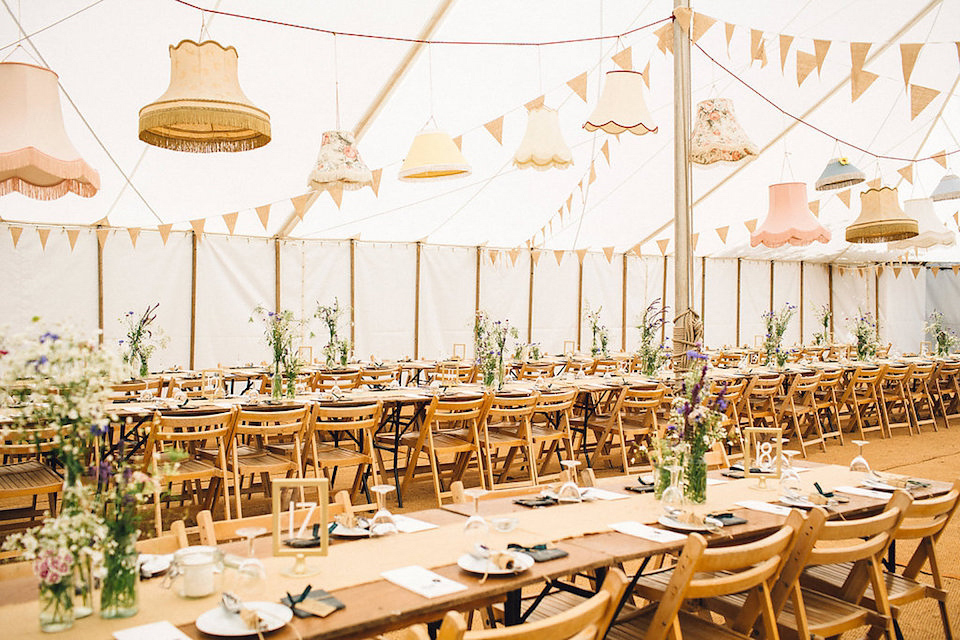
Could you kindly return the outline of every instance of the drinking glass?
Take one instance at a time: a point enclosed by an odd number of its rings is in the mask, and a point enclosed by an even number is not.
[[[371,536],[381,536],[399,533],[391,512],[385,506],[385,497],[387,493],[395,490],[394,486],[387,484],[379,484],[369,488],[376,494],[378,506],[378,510],[374,515],[370,523],[370,532]]]
[[[577,467],[582,463],[578,460],[562,460],[561,463],[565,468],[566,473],[568,480],[562,484],[558,492],[558,500],[564,502],[581,502],[582,499],[580,489],[577,482]]]
[[[863,455],[863,446],[869,444],[869,441],[859,440],[853,440],[852,443],[858,446],[858,454],[850,463],[849,468],[851,471],[869,474],[872,470]]]
[[[246,539],[248,546],[248,558],[254,558],[254,541],[256,537],[263,535],[268,532],[268,529],[264,527],[243,527],[236,530],[236,534]]]
[[[680,485],[680,473],[683,469],[683,465],[671,464],[666,467],[670,474],[670,485],[663,493],[661,499],[664,511],[668,517],[675,518],[682,514],[684,497],[682,488]]]
[[[792,464],[793,457],[800,452],[793,450],[783,450],[782,455],[784,456],[783,465],[781,472],[780,484],[781,494],[785,497],[793,501],[798,501],[803,499],[802,487],[799,475],[796,468]]]
[[[464,489],[464,494],[473,499],[474,505],[474,514],[469,517],[464,525],[464,535],[467,545],[467,551],[473,553],[478,545],[482,546],[489,532],[489,525],[485,519],[479,515],[479,499],[489,491],[479,488]]]

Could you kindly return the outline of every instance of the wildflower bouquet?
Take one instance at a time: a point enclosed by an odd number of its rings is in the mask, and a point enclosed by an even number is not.
[[[783,337],[790,321],[796,311],[796,306],[789,304],[784,304],[779,310],[766,312],[762,316],[764,320],[766,332],[764,341],[765,359],[764,364],[768,365],[776,361],[781,368],[785,363],[787,353],[782,347]]]
[[[944,357],[948,356],[952,348],[956,346],[960,341],[955,332],[944,324],[942,311],[936,310],[930,316],[927,324],[924,328],[924,333],[930,336],[934,344],[935,351],[937,356]]]
[[[878,345],[876,334],[877,330],[877,326],[873,319],[872,314],[868,313],[859,312],[857,316],[850,321],[850,328],[856,339],[857,360],[865,361],[875,356],[877,351]]]
[[[262,304],[254,308],[254,314],[263,325],[265,339],[268,346],[272,350],[273,366],[272,395],[278,399],[282,394],[282,374],[284,370],[292,365],[296,358],[293,347],[296,320],[292,311],[287,310],[277,313],[267,310]],[[254,318],[250,317],[250,322],[254,322]]]
[[[661,300],[657,298],[649,304],[645,310],[640,323],[637,327],[641,332],[641,343],[636,355],[640,358],[643,375],[654,376],[659,369],[668,359],[670,354],[667,346],[663,343],[656,345],[658,334],[665,323],[667,308],[661,304]]]
[[[495,383],[498,388],[503,384],[505,376],[505,353],[508,353],[508,342],[510,338],[517,340],[519,335],[517,329],[509,326],[509,320],[499,321],[492,321],[484,311],[478,311],[475,317],[474,330],[474,345],[476,362],[483,377],[483,384],[488,387],[492,387]]]
[[[138,317],[132,310],[120,317],[120,321],[126,325],[126,339],[118,341],[123,352],[123,362],[135,367],[139,361],[139,375],[142,379],[149,375],[148,359],[158,347],[165,347],[167,343],[167,338],[159,328],[155,330],[151,328],[156,319],[156,312],[159,302],[151,306],[149,304],[144,313]]]
[[[829,305],[824,304],[813,307],[817,319],[817,323],[821,330],[813,335],[815,345],[828,345],[830,336],[829,327],[832,314]]]
[[[591,356],[596,357],[601,356],[605,357],[609,355],[608,348],[609,336],[607,327],[601,323],[600,318],[601,306],[596,311],[588,310],[585,315],[586,319],[590,324],[592,336],[591,351]]]
[[[351,345],[348,340],[338,338],[338,325],[345,309],[340,307],[337,297],[332,305],[318,305],[314,315],[325,324],[329,334],[328,342],[322,350],[325,355],[327,367],[332,368],[338,364],[346,366]]]

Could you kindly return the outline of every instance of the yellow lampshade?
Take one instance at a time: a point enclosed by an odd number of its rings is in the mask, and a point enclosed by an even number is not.
[[[399,180],[407,181],[437,180],[467,176],[471,174],[472,170],[462,153],[448,133],[437,130],[422,131],[415,137],[399,172]]]
[[[148,144],[173,150],[191,152],[236,152],[250,150],[266,145],[271,139],[270,117],[266,112],[254,106],[240,88],[238,76],[238,56],[235,47],[225,47],[214,41],[197,42],[184,40],[170,48],[171,70],[170,84],[166,92],[157,100],[141,109],[139,115],[139,138]]]
[[[618,70],[607,72],[601,96],[593,112],[583,126],[588,132],[600,129],[608,133],[618,134],[628,131],[636,135],[643,135],[647,133],[656,133],[657,129],[646,105],[643,95],[644,80],[641,72]]]
[[[846,241],[853,243],[868,243],[889,242],[907,239],[918,235],[918,221],[908,217],[900,207],[896,188],[884,187],[877,189],[870,189],[861,193],[861,214],[846,230]]]
[[[71,192],[86,198],[96,194],[100,187],[100,175],[82,159],[68,137],[64,127],[59,94],[57,74],[46,68],[15,62],[0,63],[0,196],[15,191],[28,197],[40,200],[53,200]]]

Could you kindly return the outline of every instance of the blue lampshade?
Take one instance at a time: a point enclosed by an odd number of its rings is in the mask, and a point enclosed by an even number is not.
[[[821,191],[844,188],[865,181],[865,174],[851,163],[845,158],[833,158],[827,165],[818,179],[815,184],[815,189]]]
[[[931,195],[931,200],[938,201],[960,198],[960,178],[955,174],[947,174],[941,180]]]

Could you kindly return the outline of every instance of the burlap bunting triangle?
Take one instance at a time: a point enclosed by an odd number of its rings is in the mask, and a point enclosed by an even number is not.
[[[692,42],[696,42],[716,23],[716,19],[700,13],[694,12],[693,17]]]
[[[540,258],[541,252],[539,249],[531,249],[531,259],[534,266],[538,264]]]
[[[99,245],[102,249],[111,230],[107,228],[97,228],[96,233]]]
[[[193,230],[196,235],[199,241],[204,231],[205,221],[204,217],[199,219],[190,220],[190,224]]]
[[[673,27],[672,23],[668,22],[654,32],[654,35],[658,38],[657,45],[658,49],[664,54],[668,52],[673,53]]]
[[[749,232],[752,233],[755,231],[757,225],[758,219],[751,219],[744,222],[744,225]]]
[[[782,73],[785,72],[785,65],[789,50],[794,38],[793,36],[783,34],[779,34],[779,44],[781,64],[781,69]]]
[[[820,202],[819,200],[816,200],[808,202],[808,207],[813,215],[817,218],[819,216]]]
[[[648,90],[650,87],[650,64],[649,59],[641,73],[644,81]]]
[[[719,227],[715,229],[717,234],[720,239],[722,244],[726,244],[728,234],[729,230],[729,225],[725,226]]]
[[[622,70],[632,70],[632,47],[628,47],[611,57],[613,62],[617,64]]]
[[[558,266],[561,265],[564,255],[565,251],[563,250],[554,250],[553,252]]]
[[[610,163],[609,146],[609,140],[605,140],[601,147],[601,151],[607,161],[608,167]]]
[[[666,255],[668,245],[670,241],[668,237],[663,239],[660,239],[656,241],[662,255]]]
[[[135,248],[137,243],[138,237],[140,232],[140,228],[135,227],[131,227],[127,229],[133,247]]]
[[[271,205],[269,204],[261,206],[255,208],[257,214],[262,225],[265,231],[266,229],[267,231]],[[233,232],[231,228],[231,235]]]
[[[849,188],[837,192],[837,197],[842,201],[844,205],[848,208],[850,207],[851,197],[851,191]]]
[[[913,163],[906,165],[897,170],[898,172],[903,178],[905,180],[912,185],[913,183]]]
[[[917,117],[941,92],[931,88],[910,84],[910,91],[911,115],[911,120]]]
[[[500,145],[502,143],[502,137],[504,116],[501,116],[485,124],[484,127]]]
[[[932,158],[945,169],[947,169],[947,158],[945,150],[941,150],[930,155]]]
[[[798,86],[802,85],[803,81],[808,77],[813,69],[816,65],[816,60],[814,55],[798,50],[796,56],[796,76]]]
[[[815,40],[813,41],[815,52],[815,57],[817,70],[819,75],[821,74],[824,61],[831,44],[831,41],[827,40]]]
[[[379,192],[383,169],[381,168],[372,171],[372,178],[371,189],[378,198]]]
[[[736,25],[729,23],[725,23],[725,35],[727,52],[728,58],[730,55],[730,45],[735,29]]]
[[[173,224],[162,224],[157,226],[163,245],[166,245],[172,229]]]
[[[238,217],[238,212],[234,212],[232,213],[224,214],[222,217],[230,235],[233,235]],[[262,207],[257,207],[257,213],[259,214]],[[270,205],[264,205],[269,210]],[[264,220],[264,227],[266,230],[266,223]],[[261,217],[261,221],[263,221],[263,217]]]
[[[67,229],[66,232],[68,239],[69,245],[72,252],[74,248],[79,234],[79,229]]]
[[[873,84],[873,82],[877,79],[878,75],[862,69],[854,69],[851,73],[851,97],[853,103]]]
[[[588,74],[585,72],[578,75],[567,82],[567,84],[585,103],[587,100],[586,96],[587,88],[587,80]]]
[[[8,228],[11,234],[11,235],[14,248],[16,248],[22,233],[23,229],[22,227],[16,227],[12,226]]]
[[[44,251],[50,233],[50,229],[42,228],[38,228],[37,232],[40,239],[41,245]]]
[[[902,71],[905,87],[909,86],[909,80],[911,76],[923,43],[908,43],[900,45]]]
[[[529,102],[525,103],[525,108],[529,111],[540,108],[544,106],[545,98],[544,94],[540,96]]]
[[[607,247],[603,247],[602,249],[605,256],[608,262],[608,263],[612,263],[612,259],[614,254],[615,247],[611,246]]]
[[[584,248],[583,249],[579,249],[575,250],[575,252],[578,257],[578,261],[581,266],[583,263],[584,258],[588,250],[588,249]]]

